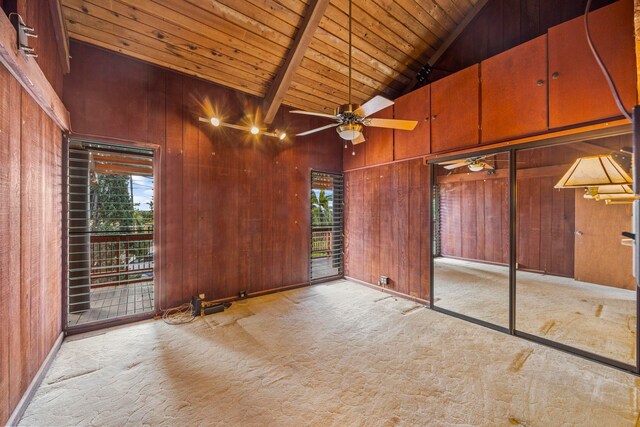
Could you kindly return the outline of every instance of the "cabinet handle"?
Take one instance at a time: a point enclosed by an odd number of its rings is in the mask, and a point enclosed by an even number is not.
[[[435,120],[437,117],[437,115],[432,115],[431,118],[433,120]]]
[[[537,81],[537,86],[543,86],[545,82],[545,80],[541,79]]]
[[[558,72],[554,72],[552,75],[552,77],[554,80],[559,78],[560,74]]]

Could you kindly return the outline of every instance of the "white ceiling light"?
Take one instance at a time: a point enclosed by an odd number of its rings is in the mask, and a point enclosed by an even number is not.
[[[473,163],[468,165],[468,169],[473,172],[483,171],[485,164],[481,162],[479,163]]]
[[[355,123],[345,123],[337,127],[337,132],[342,139],[351,141],[357,139],[361,135],[362,131],[362,125]]]

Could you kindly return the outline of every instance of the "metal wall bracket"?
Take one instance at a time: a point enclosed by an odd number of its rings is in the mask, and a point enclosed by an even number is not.
[[[17,49],[22,52],[25,56],[34,58],[38,57],[37,53],[36,53],[34,48],[29,45],[29,37],[37,38],[38,36],[36,33],[34,28],[26,25],[24,21],[20,15],[16,13],[11,13],[9,16],[10,20],[13,16],[17,16],[17,23],[16,27],[17,33]]]

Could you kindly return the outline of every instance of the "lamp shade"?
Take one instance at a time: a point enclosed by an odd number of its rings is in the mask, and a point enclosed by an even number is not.
[[[598,156],[590,156],[578,158],[554,187],[557,188],[598,187],[596,186],[631,184],[632,180],[631,176],[615,161],[611,155],[602,155]]]

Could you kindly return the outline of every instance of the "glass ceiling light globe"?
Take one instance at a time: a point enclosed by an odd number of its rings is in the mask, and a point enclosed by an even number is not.
[[[342,139],[351,141],[357,138],[361,135],[362,128],[362,124],[352,123],[348,123],[340,125],[336,128],[337,132]]]
[[[252,133],[250,134],[257,135],[259,132],[259,128],[255,126],[252,126],[250,132]]]
[[[214,127],[218,127],[220,124],[220,120],[216,117],[212,117],[210,121],[211,121],[211,123]]]
[[[468,165],[469,170],[475,172],[476,172],[480,171],[484,169],[484,165],[480,163],[481,164],[472,164]]]

